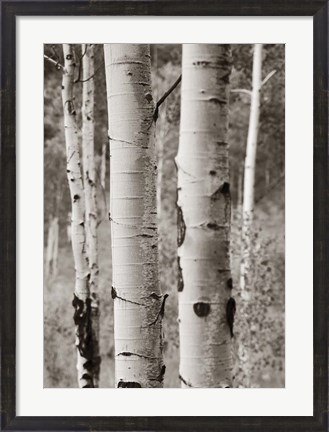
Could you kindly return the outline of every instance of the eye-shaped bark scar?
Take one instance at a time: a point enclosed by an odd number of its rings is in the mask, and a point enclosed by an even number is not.
[[[193,305],[193,309],[195,313],[198,317],[206,317],[210,312],[210,304],[208,303],[202,302],[198,302]]]

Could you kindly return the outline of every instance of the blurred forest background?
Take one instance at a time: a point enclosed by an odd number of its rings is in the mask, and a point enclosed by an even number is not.
[[[251,387],[284,387],[284,325],[285,253],[284,249],[285,161],[285,45],[263,45],[262,78],[273,70],[277,71],[261,90],[260,125],[257,153],[255,192],[255,216],[253,234],[252,266],[251,333],[252,363]],[[72,299],[74,288],[74,266],[71,246],[67,234],[70,217],[70,200],[66,174],[66,161],[61,90],[62,73],[55,65],[45,59],[44,66],[44,234],[45,260],[49,226],[54,217],[58,217],[59,237],[58,268],[54,275],[46,268],[44,286],[44,387],[77,387]],[[159,247],[159,273],[162,292],[169,294],[164,321],[166,370],[164,387],[181,387],[178,375],[179,357],[177,311],[177,231],[176,198],[177,176],[174,161],[178,149],[180,110],[180,85],[161,106],[156,128],[156,139],[159,179],[158,183]],[[95,45],[95,158],[98,175],[98,242],[99,254],[100,340],[101,364],[100,387],[114,387],[113,302],[111,295],[111,252],[110,223],[108,219],[109,195],[109,153],[107,133],[108,125],[105,75],[102,45]],[[244,329],[239,326],[239,271],[241,246],[241,207],[243,196],[243,172],[250,108],[250,95],[232,91],[230,98],[230,120],[229,131],[232,216],[231,260],[234,286],[233,295],[237,301],[235,332],[235,347],[244,338]],[[152,79],[155,100],[159,99],[181,73],[181,45],[151,45]],[[253,45],[232,45],[233,67],[231,78],[231,89],[251,89]],[[62,60],[62,45],[44,45],[45,55]],[[101,162],[103,149],[106,148],[106,179],[105,190],[101,184]],[[76,83],[76,106],[81,107],[82,83]],[[81,45],[75,45],[76,57],[81,56]],[[77,119],[82,119],[78,110]]]

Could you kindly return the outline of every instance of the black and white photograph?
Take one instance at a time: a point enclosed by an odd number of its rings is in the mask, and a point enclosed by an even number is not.
[[[56,43],[44,45],[44,236],[43,339],[44,345],[43,386],[49,388],[285,388],[285,44],[130,44]]]

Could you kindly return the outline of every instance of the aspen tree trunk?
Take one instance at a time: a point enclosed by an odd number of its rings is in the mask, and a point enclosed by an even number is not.
[[[106,186],[106,143],[103,143],[102,147],[101,164],[101,171],[100,169],[101,175],[100,174],[101,179],[101,185],[105,194]]]
[[[84,208],[84,195],[80,163],[80,157],[76,116],[73,91],[75,62],[74,62],[72,45],[63,43],[64,67],[62,86],[62,93],[64,117],[64,125],[67,156],[67,174],[72,204],[71,228],[72,245],[75,267],[75,287],[73,305],[75,309],[74,320],[76,328],[77,364],[78,383],[81,388],[93,387],[92,366],[93,357],[92,353],[91,310],[91,304],[89,286],[90,273],[86,256]]]
[[[158,280],[158,274],[156,200],[156,180],[153,113],[154,105],[151,88],[150,45],[135,44],[108,44],[104,46],[109,118],[110,160],[110,208],[112,247],[112,297],[114,301],[114,323],[116,387],[162,387],[165,369],[162,352],[162,321],[166,296],[161,296]]]
[[[253,67],[252,86],[251,103],[249,125],[246,152],[244,174],[243,216],[242,237],[242,257],[240,271],[240,287],[243,292],[248,284],[247,278],[250,268],[250,264],[249,260],[250,256],[251,240],[251,230],[253,221],[254,205],[254,194],[255,172],[257,146],[257,142],[259,123],[259,112],[260,100],[261,78],[262,56],[262,44],[255,44],[253,59]]]
[[[98,387],[99,381],[100,364],[99,345],[99,310],[98,287],[98,277],[99,273],[97,243],[97,207],[96,174],[94,156],[94,80],[94,44],[82,44],[82,53],[84,54],[82,58],[83,74],[82,127],[83,172],[84,180],[85,202],[85,223],[87,252],[90,274],[89,285],[91,296],[91,315],[93,347],[93,379],[94,387]]]
[[[227,309],[234,311],[234,301],[231,297],[232,282],[230,266],[230,223],[231,205],[229,180],[228,129],[228,115],[229,81],[231,70],[231,50],[229,45],[219,45],[185,44],[183,47],[180,140],[176,163],[178,171],[178,271],[180,350],[180,376],[182,387],[232,387],[232,371],[233,367],[231,333],[227,318]]]
[[[244,328],[243,341],[239,346],[239,359],[243,374],[242,382],[244,387],[250,387],[251,377],[251,356],[250,309],[250,292],[252,288],[251,284],[251,267],[250,258],[252,243],[252,229],[254,209],[254,193],[257,140],[259,124],[260,95],[261,83],[262,53],[262,44],[255,44],[254,48],[253,63],[251,102],[249,124],[244,171],[244,186],[242,216],[242,246],[240,270],[241,311],[241,318],[245,321],[243,327]]]
[[[52,215],[49,219],[49,224],[47,242],[46,262],[45,269],[45,273],[47,277],[51,276],[56,276],[57,272],[58,247],[58,217],[52,217]]]

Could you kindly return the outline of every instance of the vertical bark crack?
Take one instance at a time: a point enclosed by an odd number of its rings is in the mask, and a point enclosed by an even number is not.
[[[178,276],[178,292],[182,292],[184,288],[184,283],[183,279],[182,270],[180,263],[180,257],[177,257]]]
[[[233,329],[235,313],[236,313],[236,303],[234,299],[234,298],[231,297],[228,301],[226,307],[226,317],[232,339],[234,336]]]
[[[178,204],[176,204],[177,208],[177,244],[179,248],[183,243],[185,238],[186,229],[186,226],[183,215],[183,212],[181,208]]]

